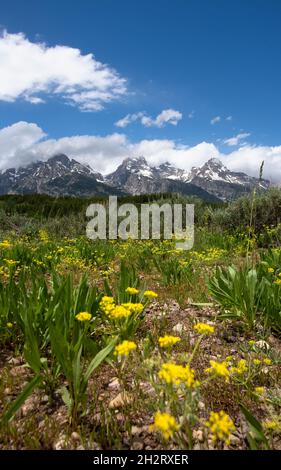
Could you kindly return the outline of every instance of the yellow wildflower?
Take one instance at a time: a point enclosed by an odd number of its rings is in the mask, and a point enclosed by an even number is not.
[[[133,287],[127,287],[125,291],[127,293],[131,295],[135,295],[139,293],[139,290]]]
[[[251,346],[254,346],[256,343],[257,342],[253,340],[249,340],[248,344]]]
[[[154,424],[150,426],[151,432],[155,430],[160,431],[164,439],[168,439],[172,437],[174,433],[175,432],[179,430],[179,426],[176,421],[174,417],[168,413],[161,413],[159,410],[155,415],[154,420]]]
[[[264,421],[262,424],[264,428],[264,429],[273,431],[278,430],[280,426],[277,420],[267,420],[269,421]]]
[[[232,367],[231,369],[231,373],[240,375],[244,374],[247,370],[247,364],[245,360],[244,359],[240,359],[242,360],[239,360],[236,367]]]
[[[221,362],[213,361],[215,360],[210,360],[210,363],[211,367],[206,369],[205,372],[209,374],[212,374],[216,376],[223,377],[227,383],[228,381],[229,383],[230,373],[230,372],[228,368],[228,363],[225,361]]]
[[[263,358],[263,363],[267,365],[271,365],[272,363],[271,359],[269,358],[265,358],[264,360]]]
[[[159,371],[158,376],[161,380],[164,380],[167,384],[178,385],[183,384],[190,388],[195,388],[201,384],[195,379],[194,374],[195,376],[195,371],[188,366],[190,365],[183,366],[172,363],[164,363]]]
[[[194,330],[195,330],[200,334],[206,335],[213,334],[215,330],[214,327],[204,323],[200,322],[197,323],[197,324],[193,326]]]
[[[274,269],[271,267],[268,268],[268,273],[274,273]]]
[[[75,317],[78,321],[87,321],[91,320],[92,316],[90,313],[86,312],[82,312],[78,313]]]
[[[178,337],[169,335],[164,335],[166,336],[160,337],[159,336],[158,340],[160,347],[164,348],[172,346],[182,340]]]
[[[261,364],[261,360],[256,358],[253,360],[253,364],[256,365],[260,365]]]
[[[113,297],[107,296],[103,296],[101,300],[100,305],[101,306],[109,304],[113,304],[115,303]]]
[[[143,297],[152,298],[150,299],[154,298],[157,298],[158,296],[159,295],[155,292],[151,290],[146,290],[143,295],[145,296]]]
[[[115,303],[113,298],[114,297],[104,296],[101,300],[99,305],[101,309],[105,314],[110,315],[110,313],[115,307]]]
[[[142,312],[144,308],[144,305],[141,303],[136,303],[128,302],[126,303],[122,303],[121,306],[122,306],[128,310],[132,313],[136,313],[137,314]]]
[[[261,386],[257,386],[256,388],[255,386],[255,390],[256,394],[260,395],[264,395],[265,393],[265,388]]]
[[[18,262],[18,261],[10,259],[3,259],[4,262],[9,266],[15,266]]]
[[[274,282],[274,284],[279,285],[281,285],[281,279],[276,279]]]
[[[209,420],[204,424],[210,429],[212,441],[215,442],[218,440],[223,441],[229,446],[231,433],[235,431],[235,426],[231,418],[224,411],[216,412],[211,411],[209,416]]]
[[[123,306],[121,305],[116,305],[118,306],[114,306],[112,310],[111,308],[110,311],[106,311],[105,313],[107,313],[110,318],[115,319],[127,318],[128,317],[131,315],[131,311]]]
[[[10,322],[8,322],[6,326],[9,328],[12,328],[13,326],[14,325]]]
[[[114,354],[118,356],[122,356],[126,357],[131,351],[136,349],[136,347],[137,347],[135,342],[124,340],[124,341],[115,347],[115,351]]]
[[[49,236],[47,231],[45,230],[41,230],[43,229],[39,230],[39,237],[42,242],[47,243],[49,240]]]
[[[10,242],[8,242],[10,241],[6,239],[1,242],[0,243],[0,248],[10,248],[12,246]]]

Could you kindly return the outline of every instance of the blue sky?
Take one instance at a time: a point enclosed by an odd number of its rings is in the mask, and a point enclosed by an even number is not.
[[[7,74],[8,88],[1,94],[6,85],[0,80],[0,129],[6,129],[20,122],[37,125],[43,132],[37,132],[23,151],[21,139],[17,148],[7,149],[2,168],[15,156],[18,164],[29,162],[28,153],[37,159],[36,144],[53,139],[70,138],[74,136],[101,136],[123,135],[123,140],[115,144],[126,148],[117,152],[116,163],[127,153],[142,151],[155,162],[168,158],[170,148],[172,162],[188,168],[191,164],[200,163],[214,152],[225,158],[227,163],[234,168],[255,173],[264,151],[269,177],[273,172],[273,164],[281,160],[280,138],[281,78],[281,3],[277,0],[138,0],[96,0],[68,1],[15,0],[2,3],[0,22],[6,36],[2,37],[11,60],[2,62],[0,48],[0,67],[9,67],[12,60],[17,60],[17,48],[10,47],[9,36],[22,33],[26,46],[44,43],[46,49],[64,45],[67,52],[71,48],[80,49],[80,58],[91,53],[97,61],[114,70],[111,80],[120,79],[117,90],[109,86],[107,92],[112,94],[111,99],[99,99],[99,110],[88,109],[88,104],[79,92],[85,91],[85,81],[75,83],[75,98],[70,89],[71,85],[61,93],[43,77],[35,94],[31,78],[25,89],[17,89],[19,77],[36,75],[36,50],[29,55],[31,63],[26,61]],[[110,161],[110,155],[101,152],[99,140],[99,148],[73,150],[69,147],[70,154],[104,169],[98,160]],[[154,119],[166,109],[175,111],[182,116],[174,122]],[[116,122],[128,115],[133,115],[132,122],[124,127],[117,127]],[[69,65],[69,74],[72,66],[79,68],[83,63],[76,58]],[[55,86],[64,86],[70,75],[66,74]],[[171,142],[161,156],[162,140]],[[52,147],[46,143],[39,151],[52,152]],[[52,68],[52,63],[44,60],[39,67]],[[203,141],[214,147],[197,149]],[[21,138],[25,129],[18,126],[11,135],[20,131]],[[195,148],[194,156],[182,150]],[[276,151],[269,155],[268,147],[274,147]],[[158,142],[157,152],[153,147],[152,142]],[[34,103],[34,97],[45,102]],[[143,123],[142,116],[149,118]],[[242,153],[237,157],[239,147]],[[151,142],[145,147],[144,141]],[[91,90],[96,90],[95,82]],[[93,82],[98,78],[92,75]]]

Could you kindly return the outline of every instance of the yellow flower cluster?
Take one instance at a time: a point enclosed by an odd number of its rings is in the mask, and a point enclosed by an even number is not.
[[[268,268],[268,273],[274,273],[274,269],[271,267]]]
[[[279,430],[280,426],[280,425],[277,420],[267,420],[269,421],[264,421],[262,424],[264,428],[265,429],[270,431],[274,431]]]
[[[5,248],[3,249],[7,248],[10,248],[12,246],[10,242],[6,239],[1,242],[0,243],[0,248]]]
[[[230,442],[230,437],[231,433],[235,431],[235,426],[232,420],[224,411],[216,412],[211,411],[209,416],[209,420],[206,422],[206,426],[210,429],[212,441],[215,442],[218,440],[224,441],[228,446]]]
[[[200,322],[199,322],[193,327],[199,334],[206,335],[213,334],[215,330],[213,326]]]
[[[159,337],[158,341],[161,348],[166,348],[170,347],[177,343],[181,341],[181,339],[180,338],[175,336],[166,335],[162,337]]]
[[[205,261],[209,262],[218,259],[222,258],[227,252],[227,251],[222,249],[216,248],[211,248],[207,250],[202,252],[192,251],[191,254],[192,258],[199,261]]]
[[[259,365],[263,363],[263,364],[267,365],[271,365],[272,364],[272,360],[269,358],[264,358],[263,360],[256,358],[253,359],[253,364],[255,365]]]
[[[143,295],[145,295],[143,296],[151,299],[159,297],[157,296],[159,295],[155,292],[151,290],[146,290]]]
[[[3,260],[7,265],[11,267],[17,265],[18,263],[18,261],[11,259],[3,259]]]
[[[114,354],[118,356],[124,357],[128,356],[131,351],[136,349],[136,343],[131,341],[125,340],[124,341],[115,347],[115,351]]]
[[[281,285],[281,277],[280,279],[276,279],[274,282],[274,284],[279,285]]]
[[[256,394],[261,396],[265,394],[265,388],[261,386],[257,386],[256,388],[255,386],[255,392]]]
[[[126,308],[122,305],[117,305],[116,307],[115,305],[111,311],[110,310],[109,317],[112,319],[120,319],[129,317],[131,314],[130,310]]]
[[[141,303],[133,303],[130,302],[126,303],[122,303],[121,305],[130,311],[130,313],[135,313],[137,314],[142,312],[144,308],[144,305]]]
[[[162,435],[166,440],[172,437],[175,432],[179,430],[179,426],[176,421],[174,417],[168,413],[161,413],[159,410],[155,415],[154,420],[154,424],[150,427],[151,431],[155,430],[160,431]]]
[[[190,365],[183,366],[172,363],[164,363],[159,371],[158,376],[161,380],[164,380],[167,384],[178,385],[183,384],[190,388],[194,388],[199,386],[200,384],[195,378],[195,371],[188,366]]]
[[[99,305],[101,309],[102,310],[106,313],[107,313],[115,307],[115,305],[114,298],[109,296],[103,296],[101,300]]]
[[[139,290],[133,287],[127,287],[125,291],[127,293],[131,295],[135,295],[139,293]]]
[[[242,375],[247,372],[248,369],[246,361],[244,359],[240,359],[242,360],[239,360],[236,367],[232,367],[231,369],[231,373],[238,375]]]
[[[79,321],[84,322],[82,321],[87,321],[91,320],[92,316],[90,313],[86,312],[81,312],[77,314],[76,314],[75,318]]]
[[[39,231],[39,238],[42,242],[47,243],[49,242],[49,236],[47,231],[42,229],[40,230]]]
[[[100,303],[100,308],[109,318],[114,319],[128,318],[131,314],[135,313],[137,314],[142,312],[144,308],[143,304],[139,303],[134,303],[130,302],[119,305],[115,305],[113,297],[104,296]]]
[[[224,378],[226,382],[229,382],[230,374],[230,372],[228,368],[228,363],[227,361],[219,362],[212,360],[210,360],[210,365],[211,367],[206,369],[205,372],[212,375],[222,377]]]

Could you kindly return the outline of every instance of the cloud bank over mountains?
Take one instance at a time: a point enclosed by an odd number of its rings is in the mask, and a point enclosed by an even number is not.
[[[168,139],[144,139],[137,142],[130,141],[124,133],[114,133],[106,136],[90,135],[81,135],[64,137],[57,139],[48,139],[44,131],[36,124],[21,121],[7,127],[0,129],[0,169],[5,169],[13,166],[18,167],[39,160],[45,160],[57,153],[64,153],[82,163],[89,163],[95,170],[105,173],[113,171],[122,160],[127,157],[144,156],[150,164],[157,165],[167,161],[180,168],[190,170],[192,166],[200,166],[208,159],[214,157],[218,158],[233,171],[243,171],[252,176],[258,176],[261,162],[265,160],[264,177],[276,182],[281,182],[281,146],[254,146],[246,144],[241,146],[229,153],[222,153],[216,144],[204,141],[190,147]]]

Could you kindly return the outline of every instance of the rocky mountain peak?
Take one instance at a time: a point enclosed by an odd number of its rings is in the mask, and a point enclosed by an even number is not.
[[[56,154],[48,159],[48,163],[50,164],[55,163],[53,164],[60,163],[61,163],[66,166],[70,166],[69,165],[71,161],[68,156],[67,156],[64,154]]]

